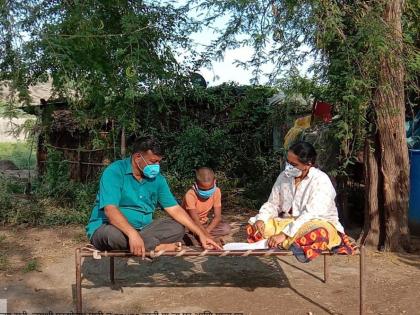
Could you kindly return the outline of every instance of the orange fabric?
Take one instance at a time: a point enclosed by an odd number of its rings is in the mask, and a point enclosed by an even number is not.
[[[248,243],[254,243],[264,239],[263,235],[256,229],[255,225],[248,224],[246,227],[247,239]]]
[[[322,253],[323,251],[328,249],[329,237],[328,231],[324,228],[318,228],[308,233],[307,233],[299,239],[296,240],[293,245],[292,250],[295,256],[302,262],[308,262],[314,259]],[[347,235],[339,233],[341,243],[331,249],[332,252],[338,254],[350,255],[354,255],[356,249],[356,245],[351,243]],[[298,257],[301,253],[304,257],[301,261]]]
[[[200,223],[203,224],[207,223],[208,219],[208,215],[211,210],[215,207],[221,207],[221,190],[217,187],[215,192],[210,198],[206,199],[199,198],[193,188],[189,189],[183,199],[182,207],[187,210],[193,210],[197,211],[198,215],[199,215]]]

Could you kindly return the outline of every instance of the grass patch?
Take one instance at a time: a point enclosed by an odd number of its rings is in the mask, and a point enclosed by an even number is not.
[[[26,265],[23,270],[24,273],[26,273],[34,271],[38,271],[39,265],[38,261],[35,259],[31,259]]]
[[[0,271],[6,271],[8,268],[8,262],[7,257],[5,253],[0,253]]]
[[[36,162],[36,158],[35,145],[34,146],[33,151],[30,158],[30,143],[22,142],[11,143],[9,142],[2,142],[0,145],[0,160],[11,160],[18,168],[23,169],[28,169],[28,164],[30,169],[35,169]],[[29,164],[28,163],[29,160]]]

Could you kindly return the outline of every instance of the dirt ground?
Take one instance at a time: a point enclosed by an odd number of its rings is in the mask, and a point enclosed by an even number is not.
[[[159,258],[151,262],[134,259],[116,259],[116,285],[110,286],[108,278],[108,260],[104,258],[100,260],[85,259],[83,266],[83,299],[85,312],[96,312],[126,314],[140,314],[145,312],[168,313],[203,313],[207,311],[214,313],[273,314],[358,314],[358,257],[334,256],[331,260],[331,276],[328,284],[322,283],[322,257],[308,264],[298,263],[294,257],[276,258],[242,257]],[[78,226],[51,228],[34,228],[21,226],[0,228],[0,309],[6,298],[9,312],[75,312],[74,295],[75,277],[74,248],[86,243],[83,228]],[[389,254],[367,251],[367,289],[366,304],[367,314],[420,314],[420,250],[413,254]],[[414,238],[415,245],[420,248],[420,238]],[[236,238],[242,233],[238,226],[235,233]]]

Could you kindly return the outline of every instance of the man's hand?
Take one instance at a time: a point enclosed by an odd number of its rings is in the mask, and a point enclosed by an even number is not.
[[[146,258],[145,257],[146,251],[143,239],[137,231],[135,231],[128,235],[130,252],[134,254],[136,256],[142,256],[142,259]]]
[[[255,226],[258,232],[259,231],[261,234],[262,236],[264,233],[265,228],[265,224],[264,221],[260,220],[259,220],[255,222]]]
[[[285,239],[286,239],[286,235],[282,233],[280,233],[280,234],[272,236],[268,239],[268,245],[270,248],[274,248],[277,247],[282,244]]]
[[[203,233],[199,235],[200,243],[201,243],[203,248],[206,249],[217,249],[222,250],[222,249],[212,238],[208,236]]]
[[[129,246],[130,252],[137,256],[141,256],[145,259],[145,248],[143,240],[137,230],[135,230],[116,206],[112,205],[109,205],[104,207],[105,214],[109,220],[110,224],[114,225],[117,228],[127,236],[129,241]]]

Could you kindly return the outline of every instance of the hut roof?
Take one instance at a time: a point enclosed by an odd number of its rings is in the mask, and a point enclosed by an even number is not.
[[[30,104],[34,106],[39,106],[42,99],[47,101],[51,98],[53,94],[52,87],[52,81],[50,80],[44,83],[39,83],[35,85],[29,86]],[[0,81],[0,101],[9,101],[11,96],[11,91],[9,86],[9,82],[5,81]],[[16,105],[18,106],[22,106],[23,102],[17,100]]]

